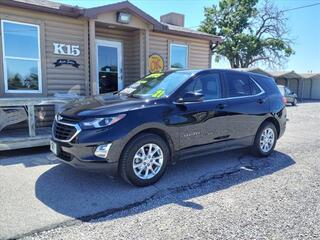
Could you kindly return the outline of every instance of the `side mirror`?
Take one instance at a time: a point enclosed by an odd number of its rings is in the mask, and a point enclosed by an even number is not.
[[[177,103],[194,102],[199,102],[203,101],[203,94],[200,92],[186,92],[184,96],[178,99]]]

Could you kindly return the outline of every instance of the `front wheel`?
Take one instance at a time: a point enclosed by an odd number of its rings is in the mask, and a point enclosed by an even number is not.
[[[264,122],[260,127],[256,134],[254,143],[252,147],[253,154],[260,157],[264,157],[270,155],[274,149],[275,146],[277,141],[277,132],[274,124],[270,122]]]
[[[119,168],[122,178],[131,184],[142,187],[147,186],[153,184],[159,180],[164,173],[168,162],[170,157],[170,152],[167,143],[159,136],[154,134],[146,133],[138,136],[133,139],[125,148],[122,155]]]

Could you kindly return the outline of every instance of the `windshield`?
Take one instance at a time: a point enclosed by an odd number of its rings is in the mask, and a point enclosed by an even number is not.
[[[166,97],[173,93],[176,89],[195,73],[191,71],[180,71],[178,72],[156,73],[147,76],[134,83],[121,91],[120,94],[127,95],[134,97],[145,98],[157,98]]]
[[[285,91],[283,86],[279,86],[278,84],[278,88],[280,92],[283,96],[285,95]]]

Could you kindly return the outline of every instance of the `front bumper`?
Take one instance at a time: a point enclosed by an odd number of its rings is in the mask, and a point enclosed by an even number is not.
[[[104,158],[98,157],[94,155],[95,150],[98,145],[93,145],[73,144],[61,142],[54,140],[50,140],[56,144],[56,155],[59,160],[72,166],[79,169],[83,169],[91,171],[100,171],[112,176],[117,175],[118,165],[118,161],[113,161],[108,158]]]

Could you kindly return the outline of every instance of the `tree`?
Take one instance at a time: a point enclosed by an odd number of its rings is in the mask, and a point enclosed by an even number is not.
[[[198,30],[223,37],[223,42],[212,47],[212,51],[218,62],[222,55],[228,59],[232,68],[246,68],[261,63],[271,68],[280,68],[294,52],[291,46],[293,41],[288,38],[287,19],[283,11],[279,10],[273,3],[268,0],[264,0],[260,5],[257,0],[220,0],[219,5],[214,5],[211,7],[205,7],[204,12],[205,17]]]

